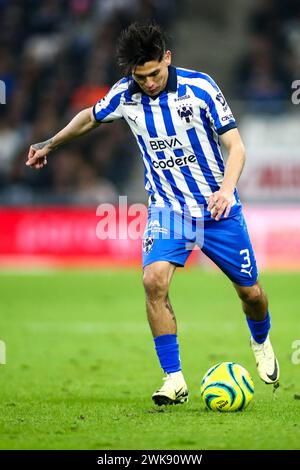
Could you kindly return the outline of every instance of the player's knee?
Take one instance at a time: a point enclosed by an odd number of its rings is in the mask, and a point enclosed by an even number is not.
[[[252,304],[250,305],[256,304],[262,301],[264,296],[263,290],[262,289],[259,284],[255,284],[255,285],[248,287],[244,287],[239,290],[239,295],[242,301],[246,303],[247,304]]]
[[[168,282],[167,273],[161,270],[148,268],[144,270],[143,283],[145,290],[147,296],[156,296],[154,297],[161,296],[166,296],[168,292]]]

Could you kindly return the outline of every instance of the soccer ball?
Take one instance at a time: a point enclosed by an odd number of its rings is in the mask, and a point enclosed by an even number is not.
[[[204,376],[201,383],[201,396],[207,408],[214,411],[240,411],[246,408],[253,398],[254,392],[254,384],[250,374],[245,368],[238,364],[231,362],[223,362],[217,364],[210,368]]]

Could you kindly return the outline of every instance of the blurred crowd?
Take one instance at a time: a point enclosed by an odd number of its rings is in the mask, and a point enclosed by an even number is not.
[[[235,81],[237,78],[237,88],[240,99],[245,100],[247,104],[247,110],[251,112],[278,113],[286,111],[290,103],[291,89],[291,83],[300,77],[300,0],[257,0],[253,3],[252,12],[248,20],[250,41],[249,46],[249,52],[243,55],[235,72]]]
[[[134,20],[144,21],[154,18],[168,33],[177,18],[185,9],[183,0],[0,0],[0,79],[6,83],[6,105],[0,105],[0,204],[96,204],[103,201],[115,201],[119,194],[126,194],[138,151],[128,129],[122,121],[101,126],[85,137],[58,149],[46,168],[38,172],[24,166],[30,144],[46,140],[67,124],[78,111],[93,104],[102,97],[121,76],[115,60],[115,50],[116,40],[121,30]],[[300,0],[254,0],[249,20],[249,51],[243,54],[234,73],[234,95],[247,102],[247,111],[276,113],[285,111],[290,99],[292,81],[300,78]]]
[[[86,137],[58,149],[46,168],[38,172],[24,166],[30,144],[46,140],[63,127],[80,110],[95,104],[121,76],[115,60],[115,44],[120,31],[131,22],[155,19],[168,31],[171,25],[177,0],[0,0],[0,79],[6,83],[6,105],[0,105],[0,204],[39,204],[43,203],[68,204],[96,204],[103,201],[115,201],[119,193],[123,195],[137,153],[137,149],[127,128],[123,122],[100,126]]]

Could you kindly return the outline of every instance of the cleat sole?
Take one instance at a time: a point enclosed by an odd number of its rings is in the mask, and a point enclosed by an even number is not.
[[[181,397],[174,400],[164,395],[154,395],[156,396],[152,396],[152,401],[153,399],[155,405],[160,406],[167,405],[171,405],[182,404],[188,402],[188,396]]]

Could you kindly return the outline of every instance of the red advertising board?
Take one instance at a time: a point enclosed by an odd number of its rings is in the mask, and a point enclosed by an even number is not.
[[[101,217],[97,217],[95,208],[36,208],[0,209],[1,228],[0,233],[0,260],[2,265],[12,262],[28,263],[34,262],[53,265],[57,264],[66,265],[86,264],[90,265],[104,263],[134,264],[139,262],[141,258],[141,243],[139,239],[133,240],[126,238],[126,230],[130,222],[130,218],[119,220],[119,211],[115,210],[116,218],[117,239],[99,239],[97,235],[97,224],[101,221]],[[142,217],[143,221],[141,225],[145,226],[146,218]]]
[[[143,213],[131,215],[126,211],[109,206],[113,208],[109,222],[110,230],[110,236],[106,236],[105,232],[108,219],[97,213],[94,208],[57,207],[49,208],[0,208],[0,266],[14,266],[18,265],[23,267],[42,266],[98,266],[110,264],[124,266],[141,264],[141,239],[146,223],[146,207]],[[281,209],[265,207],[246,207],[244,210],[250,234],[260,269],[300,269],[300,207],[286,207]],[[194,251],[189,261],[192,263],[201,262],[200,251]]]

